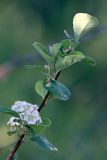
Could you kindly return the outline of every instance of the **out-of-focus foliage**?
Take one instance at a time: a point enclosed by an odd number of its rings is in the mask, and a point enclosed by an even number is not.
[[[67,84],[72,92],[72,99],[67,102],[62,102],[59,100],[55,100],[54,103],[49,103],[47,107],[40,113],[45,117],[49,117],[52,121],[51,129],[46,131],[46,133],[51,140],[53,140],[59,149],[59,153],[50,153],[40,149],[27,142],[21,146],[21,150],[19,150],[19,159],[27,160],[31,159],[48,160],[46,159],[55,160],[87,160],[96,160],[107,159],[107,109],[106,105],[107,89],[107,55],[106,53],[107,47],[106,43],[107,39],[107,19],[106,10],[107,2],[104,0],[101,1],[97,0],[92,1],[68,0],[48,0],[44,1],[40,0],[9,0],[5,1],[1,0],[0,3],[0,63],[3,64],[24,56],[35,53],[35,49],[31,46],[34,41],[38,41],[44,44],[50,44],[51,45],[64,37],[63,30],[66,29],[72,34],[71,27],[72,29],[72,19],[75,13],[80,12],[86,12],[98,18],[100,22],[99,28],[87,34],[87,36],[83,37],[80,47],[81,51],[92,57],[96,60],[97,64],[95,68],[82,64],[76,64],[63,72],[60,77],[61,81]],[[40,104],[40,100],[39,96],[35,94],[34,85],[37,80],[41,79],[39,72],[35,72],[35,70],[28,70],[22,66],[10,74],[1,81],[0,82],[0,106],[10,106],[17,100],[25,100],[34,103]],[[6,136],[7,130],[4,124],[6,123],[6,117],[0,115],[0,148],[16,141],[15,137],[13,137]],[[0,151],[0,159],[5,160],[11,148],[11,146],[7,149]],[[35,63],[37,60],[35,57]],[[39,60],[37,64],[39,64]]]

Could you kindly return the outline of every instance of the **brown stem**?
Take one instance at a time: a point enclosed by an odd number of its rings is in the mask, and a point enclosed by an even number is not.
[[[44,107],[47,100],[50,94],[49,90],[46,95],[42,101],[39,107],[38,112],[40,112],[43,107]],[[61,72],[60,70],[56,75],[55,78],[55,80],[57,80]]]
[[[7,160],[11,160],[16,152],[19,148],[23,141],[23,139],[25,135],[26,134],[22,134],[16,144],[14,148],[9,155],[7,159]]]
[[[7,159],[7,160],[11,160],[14,156],[17,150],[18,150],[22,143],[24,138],[25,134],[22,134],[17,142],[15,146],[9,155]],[[39,107],[38,112],[40,112],[43,107],[44,107],[47,100],[50,94],[49,90],[46,95],[42,101]],[[55,78],[55,80],[57,80],[61,72],[60,70],[56,75]]]
[[[12,143],[8,145],[1,148],[0,149],[0,153],[4,150],[9,148],[11,146],[17,142],[13,142],[15,143]]]

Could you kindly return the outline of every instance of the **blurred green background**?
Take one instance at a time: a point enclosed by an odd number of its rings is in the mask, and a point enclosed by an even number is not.
[[[33,41],[38,41],[47,46],[65,38],[63,31],[66,28],[72,35],[72,19],[74,15],[79,12],[86,12],[95,16],[99,19],[100,25],[93,31],[88,33],[81,41],[79,50],[95,59],[97,63],[96,68],[82,63],[76,64],[63,72],[60,77],[59,80],[67,85],[72,92],[72,96],[70,100],[66,102],[64,102],[57,100],[48,104],[48,106],[41,112],[42,116],[50,118],[52,121],[52,125],[45,133],[49,140],[59,148],[59,152],[55,153],[47,152],[30,142],[25,142],[21,147],[19,151],[19,160],[62,160],[96,160],[107,159],[107,105],[106,101],[107,97],[107,52],[107,47],[106,43],[107,39],[107,16],[106,12],[107,8],[107,0],[82,0],[84,1],[76,0],[1,0],[0,3],[0,106],[10,106],[17,100],[24,100],[33,103],[40,104],[41,99],[35,92],[34,85],[37,80],[42,79],[40,73],[33,70],[27,70],[24,66],[24,64],[39,64],[44,63],[32,46]],[[9,117],[0,115],[0,148],[2,148],[9,144],[13,143],[15,141],[15,137],[7,137],[6,132],[7,128],[5,124]],[[0,151],[0,160],[5,160],[11,149],[12,146]]]

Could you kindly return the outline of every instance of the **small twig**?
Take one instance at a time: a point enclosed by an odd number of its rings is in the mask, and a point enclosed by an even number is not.
[[[50,94],[49,90],[41,103],[39,107],[38,112],[40,112],[43,107],[44,107],[47,100]],[[61,72],[60,70],[56,75],[55,78],[55,80],[57,80]]]
[[[9,148],[11,146],[17,142],[13,142],[15,143],[12,143],[8,145],[1,148],[0,149],[0,153],[4,150]]]
[[[50,94],[49,90],[46,95],[40,105],[38,109],[38,112],[40,112],[43,107],[44,107],[47,100]]]
[[[16,152],[19,148],[23,141],[23,139],[25,135],[26,134],[22,134],[16,144],[14,148],[9,155],[7,159],[7,160],[11,160],[15,154]]]
[[[7,159],[8,160],[12,160],[12,159],[14,156],[17,150],[18,150],[22,143],[25,136],[25,134],[22,134],[17,142],[15,146],[9,155]],[[40,112],[45,105],[46,102],[50,94],[49,90],[46,95],[42,101],[39,107],[38,112]],[[60,70],[56,75],[55,78],[55,80],[57,80],[61,72]]]

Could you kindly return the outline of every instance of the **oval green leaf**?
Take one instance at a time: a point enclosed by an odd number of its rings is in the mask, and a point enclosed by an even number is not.
[[[41,66],[33,65],[26,65],[24,66],[28,69],[34,70],[38,70],[37,69],[41,71],[45,71],[45,68]]]
[[[42,118],[43,123],[42,123],[38,125],[31,125],[29,129],[32,129],[34,133],[33,134],[37,135],[41,133],[48,127],[50,127],[51,123],[51,120],[46,118]]]
[[[17,133],[15,132],[17,131],[13,132],[9,131],[7,132],[8,136],[10,136]]]
[[[64,69],[68,67],[77,62],[78,62],[82,61],[85,57],[86,56],[82,53],[78,51],[75,51],[71,54],[73,55],[69,55],[64,57],[59,57],[55,65],[56,71],[59,71]]]
[[[36,81],[35,88],[36,92],[41,96],[42,96],[43,99],[47,93],[47,91],[44,87],[43,85],[43,81],[41,80],[37,82]]]
[[[91,57],[87,56],[85,56],[85,58],[81,61],[83,62],[91,65],[94,66],[96,65],[96,63]]]
[[[43,45],[38,42],[34,42],[33,45],[43,58],[49,63],[51,63],[53,59],[53,58],[48,55],[48,51],[47,50]]]
[[[1,108],[0,109],[0,113],[7,114],[17,117],[20,117],[18,113],[9,109],[5,107]]]
[[[56,43],[51,46],[49,46],[49,48],[50,52],[53,57],[57,56],[59,54],[60,50],[62,44],[60,43]]]
[[[72,40],[70,39],[66,39],[62,41],[61,42],[63,49],[66,49],[71,48],[72,50],[78,46],[78,44]]]
[[[45,84],[45,88],[49,91],[50,91],[51,94],[58,99],[65,101],[66,101],[70,98],[71,94],[67,87],[63,84],[55,80],[51,80],[49,83]]]
[[[53,152],[58,151],[58,150],[53,144],[49,142],[45,136],[40,134],[41,135],[38,135],[34,137],[31,138],[32,141],[37,144],[41,147],[45,149],[51,151],[55,151]]]

